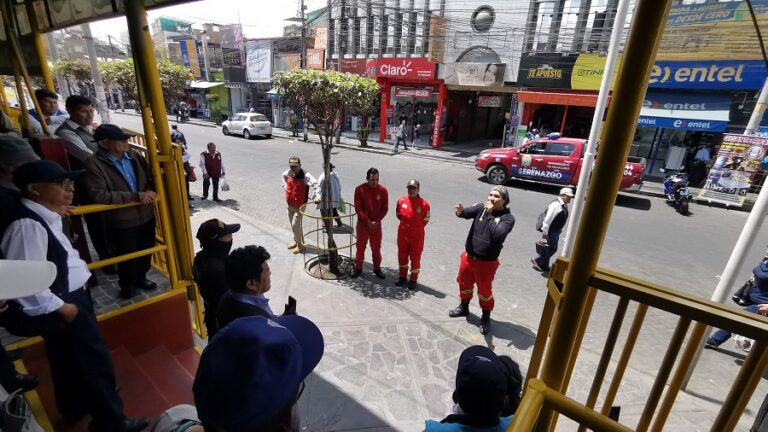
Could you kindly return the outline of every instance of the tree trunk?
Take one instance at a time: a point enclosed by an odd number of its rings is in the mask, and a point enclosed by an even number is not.
[[[329,269],[334,275],[339,275],[339,267],[337,246],[334,239],[333,226],[333,211],[335,203],[332,202],[332,192],[330,176],[331,151],[333,146],[333,129],[326,124],[325,130],[320,135],[323,159],[324,182],[322,186],[321,195],[321,214],[323,217],[323,222],[328,240],[329,258]],[[326,137],[323,143],[323,133]]]

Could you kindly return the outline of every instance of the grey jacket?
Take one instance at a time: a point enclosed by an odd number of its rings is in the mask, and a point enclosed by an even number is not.
[[[84,184],[91,202],[101,204],[120,204],[139,201],[139,192],[132,192],[122,174],[107,157],[108,153],[103,148],[84,162],[86,172]],[[135,227],[144,224],[155,218],[154,205],[150,204],[109,211],[104,214],[108,222],[112,227],[118,229]],[[137,178],[138,191],[154,191],[153,178],[146,159],[138,152],[134,150],[129,150],[129,155],[132,159],[132,165]]]

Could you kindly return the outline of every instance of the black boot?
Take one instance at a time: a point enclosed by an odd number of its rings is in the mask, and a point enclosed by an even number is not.
[[[484,335],[489,333],[491,328],[490,311],[483,310],[480,322],[480,333]]]
[[[461,301],[461,303],[455,308],[449,311],[449,317],[465,317],[469,315],[469,301]]]
[[[401,277],[395,282],[395,286],[399,286],[398,287],[405,285],[407,283],[407,279],[405,277]]]

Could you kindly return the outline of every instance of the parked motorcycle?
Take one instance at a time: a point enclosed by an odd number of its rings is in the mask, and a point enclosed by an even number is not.
[[[688,189],[689,180],[687,173],[669,170],[665,170],[668,172],[663,181],[664,188],[667,199],[676,210],[678,212],[683,215],[689,215],[689,202],[691,201],[692,197]]]

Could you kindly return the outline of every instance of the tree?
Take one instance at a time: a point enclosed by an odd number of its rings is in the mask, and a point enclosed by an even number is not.
[[[82,60],[60,59],[52,64],[52,73],[57,77],[65,80],[70,94],[84,94],[92,96],[95,92],[93,85],[90,65],[86,62]],[[77,92],[73,91],[73,83],[77,88]]]
[[[330,179],[331,151],[333,147],[333,136],[341,126],[340,118],[343,108],[355,114],[364,107],[370,107],[374,103],[379,91],[377,83],[372,79],[351,74],[331,71],[305,70],[298,69],[280,72],[273,76],[273,81],[278,92],[288,106],[303,106],[303,113],[309,124],[313,125],[319,136],[321,145],[325,178]],[[339,275],[338,256],[333,236],[332,219],[324,219],[325,230],[328,238],[330,272]],[[324,216],[332,213],[333,203],[331,202],[330,181],[325,181],[322,195],[321,212]]]
[[[166,104],[172,104],[194,80],[194,76],[190,70],[169,60],[165,59],[157,63],[161,87]]]
[[[126,60],[106,62],[99,62],[99,68],[104,82],[108,85],[117,87],[122,93],[124,98],[128,100],[138,102],[139,98],[138,93],[138,89],[133,60],[130,58]]]
[[[219,102],[221,98],[220,94],[214,93],[209,93],[204,96],[211,112],[211,116],[215,121],[217,125],[220,124],[221,119],[220,114]]]

